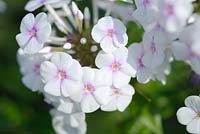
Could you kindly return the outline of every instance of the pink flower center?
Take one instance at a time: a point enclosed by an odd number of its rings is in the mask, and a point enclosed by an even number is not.
[[[147,7],[150,2],[149,0],[143,0],[143,5],[146,9]]]
[[[164,6],[164,11],[165,15],[169,16],[174,14],[174,6],[171,4],[166,4],[165,8]]]
[[[38,31],[35,27],[35,26],[30,30],[29,31],[29,35],[32,37],[37,37],[37,31]]]
[[[152,41],[150,45],[150,49],[153,55],[156,51],[156,47],[154,42]]]
[[[113,36],[115,32],[115,30],[114,29],[110,29],[107,31],[107,35],[110,37],[114,37]]]
[[[59,70],[58,73],[58,78],[62,80],[67,78],[66,72],[62,70]]]
[[[139,68],[144,68],[145,66],[142,61],[142,57],[141,57],[137,59],[137,62],[139,66]]]
[[[113,87],[112,90],[113,95],[118,96],[122,93],[121,92],[120,89]]]
[[[113,62],[111,65],[111,70],[115,72],[120,70],[121,68],[121,64],[118,62]]]
[[[95,87],[91,84],[88,84],[84,85],[84,91],[87,93],[91,93],[95,91]]]
[[[34,72],[39,75],[40,75],[40,64],[35,64],[34,67]]]

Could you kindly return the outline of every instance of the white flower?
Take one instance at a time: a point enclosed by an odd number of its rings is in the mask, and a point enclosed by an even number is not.
[[[113,85],[118,86],[130,83],[129,82],[131,77],[135,77],[135,75],[136,71],[127,63],[128,53],[128,52],[127,48],[123,47],[122,47],[118,49],[117,49],[112,53],[106,53],[102,51],[100,51],[96,57],[95,63],[98,68],[100,68],[100,70],[106,71],[106,73],[112,76]]]
[[[56,4],[65,0],[31,0],[26,4],[25,9],[26,10],[31,12],[41,7],[46,4]]]
[[[134,21],[134,19],[133,15],[134,9],[133,5],[129,4],[122,4],[115,2],[111,3],[110,1],[103,0],[99,0],[98,2],[98,6],[103,9],[111,12],[111,14],[115,16],[120,17],[125,24],[127,24],[127,22],[132,21]]]
[[[50,111],[51,114],[53,119],[52,120],[52,124],[54,129],[57,134],[84,134],[86,133],[86,129],[85,114],[77,111],[71,114],[65,114],[54,109]]]
[[[66,97],[70,96],[70,94],[74,94],[76,87],[78,84],[82,76],[82,72],[81,67],[78,61],[74,60],[71,56],[65,53],[61,52],[56,52],[58,53],[54,53],[51,58],[50,61],[46,61],[43,63],[42,63],[40,71],[45,83],[46,83],[45,88],[44,86],[44,91],[52,95],[56,96],[60,96],[62,95]]]
[[[143,59],[144,64],[150,68],[153,69],[159,66],[164,62],[165,56],[164,50],[167,45],[164,43],[168,43],[167,42],[163,42],[161,39],[155,38],[154,33],[153,34],[154,30],[153,32],[146,32],[144,33],[143,42],[144,49],[145,53]]]
[[[110,100],[108,104],[106,105],[102,105],[101,108],[103,111],[113,111],[118,110],[122,112],[126,109],[131,102],[132,98],[132,97],[134,93],[135,92],[133,87],[130,85],[128,84],[117,88],[113,86],[111,89],[110,94]]]
[[[128,48],[129,52],[128,57],[128,62],[136,71],[136,75],[138,82],[143,83],[148,83],[151,78],[151,76],[149,68],[145,66],[143,59],[144,57],[144,49],[142,44],[135,43],[133,44]]]
[[[157,0],[135,0],[136,7],[137,7],[135,11],[133,13],[134,18],[143,26],[145,26],[150,24],[154,22],[158,17],[158,5],[156,1]]]
[[[98,43],[100,43],[101,48],[106,52],[112,52],[116,50],[116,48],[124,47],[127,43],[128,41],[128,37],[126,33],[126,28],[122,22],[117,19],[115,19],[109,16],[105,17],[104,17],[100,19],[99,19],[98,23],[93,27],[92,32],[92,38]]]
[[[6,12],[5,11],[7,7],[7,4],[2,0],[0,0],[0,13]]]
[[[24,85],[33,91],[42,91],[44,86],[44,84],[41,79],[40,71],[40,67],[41,63],[45,61],[46,59],[42,54],[34,55],[28,55],[24,54],[22,50],[20,49],[18,52],[18,63],[20,64],[20,68],[21,72],[23,75],[22,81]]]
[[[178,41],[174,41],[172,45],[172,50],[174,55],[177,60],[182,60],[188,63],[196,73],[200,74],[200,56],[194,48],[199,45],[200,40],[198,36],[200,32],[200,29],[198,28],[200,23],[199,19],[196,23],[190,25],[183,30],[180,34],[178,38],[180,39]]]
[[[159,5],[161,16],[159,18],[161,25],[165,26],[166,30],[173,33],[174,32],[176,32],[180,30],[186,25],[187,21],[188,18],[192,15],[193,9],[192,1],[190,0],[163,0],[161,1],[160,1]]]
[[[79,92],[81,93],[81,102],[80,102],[82,110],[85,113],[90,113],[96,111],[100,106],[104,104],[105,105],[108,103],[109,99],[110,88],[112,84],[111,77],[111,76],[105,72],[95,69],[90,68],[88,67],[84,67],[83,70],[83,75],[81,87]]]
[[[185,103],[186,107],[184,107],[180,108],[177,112],[177,118],[180,123],[184,125],[187,125],[187,131],[190,133],[196,134],[200,134],[200,97],[198,96],[190,96],[185,99]]]
[[[45,41],[47,41],[48,38],[51,32],[51,26],[48,22],[47,19],[47,15],[44,13],[42,13],[38,14],[35,18],[33,14],[29,13],[23,18],[20,27],[20,31],[21,33],[16,36],[16,39],[19,45],[24,51],[25,53],[29,53],[31,54],[36,53],[43,48]]]

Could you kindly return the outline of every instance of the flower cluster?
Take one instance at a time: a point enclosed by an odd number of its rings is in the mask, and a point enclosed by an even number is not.
[[[199,45],[200,21],[199,16],[193,14],[194,11],[192,2],[196,0],[134,0],[123,0],[126,4],[115,3],[115,1],[101,0],[92,0],[93,11],[92,16],[89,8],[85,7],[83,13],[78,7],[75,2],[68,0],[30,0],[25,7],[26,10],[32,12],[39,8],[44,7],[44,11],[35,16],[31,13],[27,14],[22,20],[20,27],[20,33],[15,37],[20,47],[17,55],[20,66],[20,70],[23,75],[22,82],[33,91],[37,91],[43,94],[47,103],[53,105],[54,109],[50,112],[53,119],[53,126],[57,134],[82,134],[86,133],[85,113],[89,113],[94,112],[99,109],[103,111],[124,111],[130,103],[135,92],[134,88],[129,84],[131,79],[136,77],[138,82],[142,83],[146,83],[152,80],[158,80],[165,84],[166,82],[166,77],[170,72],[170,64],[174,59],[178,60],[182,60],[189,64],[196,73],[200,75],[200,49]],[[128,40],[127,29],[125,24],[130,21],[134,21],[144,29],[143,40],[139,43],[133,43],[127,49]],[[177,115],[180,122],[186,126],[191,121],[183,119],[184,111],[188,111],[194,115],[196,109],[187,104],[185,105],[193,109],[193,113],[187,109],[178,111]],[[197,129],[193,127],[188,128],[189,132],[199,133],[199,125],[196,125]],[[99,9],[105,10],[105,15],[100,18]],[[136,8],[132,8],[134,3]],[[195,117],[199,116],[198,112]],[[128,35],[130,37],[135,35]]]
[[[26,87],[30,88],[33,91],[37,91],[43,94],[47,103],[53,105],[54,109],[50,112],[53,119],[52,123],[57,134],[81,134],[86,133],[85,113],[89,113],[94,112],[99,109],[103,111],[113,111],[118,110],[122,112],[127,108],[131,101],[134,93],[134,88],[129,84],[131,77],[135,77],[136,72],[127,61],[128,57],[128,49],[125,47],[128,42],[128,38],[125,25],[119,20],[110,16],[105,16],[98,20],[98,15],[93,17],[93,24],[90,23],[91,17],[89,8],[86,7],[83,13],[75,3],[67,0],[47,0],[43,1],[37,0],[30,0],[25,7],[26,10],[31,12],[39,8],[45,6],[44,11],[47,10],[47,13],[43,12],[35,16],[31,13],[27,14],[22,20],[20,27],[20,33],[15,37],[20,47],[17,57],[20,65],[20,70],[23,75],[22,81]],[[94,5],[94,10],[98,11],[98,7]]]

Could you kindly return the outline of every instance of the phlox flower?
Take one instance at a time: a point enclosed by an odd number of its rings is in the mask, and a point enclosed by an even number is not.
[[[150,68],[153,69],[159,66],[164,62],[165,56],[164,50],[166,46],[165,42],[164,42],[161,40],[157,38],[155,38],[154,33],[150,32],[145,32],[143,38],[143,42],[142,42],[143,44],[145,53],[143,59],[144,64]]]
[[[106,73],[112,76],[112,80],[114,85],[117,86],[124,85],[128,83],[129,83],[131,77],[135,77],[135,75],[136,71],[129,65],[127,61],[128,55],[128,49],[124,47],[120,47],[122,48],[117,49],[112,53],[106,53],[102,51],[100,51],[96,57],[95,63],[98,68],[100,68],[100,70],[106,71]]]
[[[143,83],[147,83],[151,79],[151,75],[150,70],[144,63],[144,53],[145,55],[144,47],[142,43],[138,44],[139,43],[135,43],[133,44],[128,48],[129,52],[128,57],[128,62],[136,71],[136,75],[138,82]]]
[[[84,134],[86,133],[86,129],[85,114],[77,111],[77,112],[71,114],[67,114],[60,112],[55,109],[54,109],[50,111],[51,114],[53,119],[52,120],[53,127],[56,133],[59,134]]]
[[[200,133],[200,97],[198,96],[190,96],[185,99],[185,103],[186,107],[184,107],[180,108],[177,112],[177,118],[180,123],[187,126],[187,130],[189,133],[198,134]]]
[[[71,95],[69,94],[74,94],[77,84],[80,80],[82,76],[82,72],[81,67],[78,61],[74,60],[71,56],[65,53],[61,52],[56,52],[58,53],[54,53],[51,58],[50,61],[46,61],[43,63],[42,64],[40,69],[41,75],[45,83],[44,91],[52,95],[57,96],[62,96],[60,95],[67,97]]]
[[[65,0],[31,0],[26,4],[25,9],[26,10],[31,12],[34,11],[39,8],[46,4],[58,4],[60,2],[67,1]]]
[[[113,111],[118,110],[122,112],[126,109],[131,102],[132,98],[132,97],[134,93],[135,92],[133,87],[131,85],[127,84],[127,85],[122,86],[119,88],[117,88],[113,86],[112,87],[110,91],[110,100],[108,104],[107,105],[103,105],[101,106],[101,110],[106,111]]]
[[[25,86],[33,91],[42,91],[44,87],[44,84],[41,79],[40,69],[41,63],[47,60],[42,54],[34,55],[28,55],[24,54],[22,50],[20,49],[18,52],[17,59],[18,57],[18,64],[19,62],[21,72],[23,75],[22,81]]]
[[[135,0],[136,8],[136,9],[133,13],[133,15],[134,19],[140,23],[141,25],[145,27],[146,26],[154,22],[155,22],[155,21],[158,17],[158,10],[159,12],[157,0]]]
[[[115,19],[109,16],[107,16],[98,20],[98,22],[93,28],[91,34],[92,34],[92,38],[98,43],[100,43],[101,48],[106,52],[112,52],[116,50],[118,48],[123,47],[127,44],[128,40],[128,37],[126,33],[126,28],[122,22],[117,19]]]
[[[173,52],[174,57],[178,60],[182,60],[187,62],[197,74],[200,74],[200,55],[194,50],[194,46],[195,46],[199,45],[199,41],[200,41],[198,36],[200,32],[200,31],[197,24],[199,24],[200,21],[197,21],[197,23],[193,24],[190,25],[183,30],[180,34],[178,38],[179,40],[173,42],[172,44],[172,48],[171,48]]]
[[[83,75],[82,80],[79,91],[81,99],[80,103],[82,111],[85,113],[90,113],[96,111],[101,105],[105,105],[108,103],[109,99],[109,95],[111,84],[112,86],[111,76],[109,76],[106,72],[95,69],[94,69],[87,67],[83,67]]]
[[[33,14],[29,13],[23,18],[20,27],[20,31],[21,33],[16,36],[16,39],[19,45],[24,51],[26,53],[27,53],[31,54],[36,53],[43,48],[44,44],[47,40],[51,32],[51,26],[48,21],[47,19],[47,15],[44,13],[42,13],[38,14],[35,18]]]
[[[159,1],[159,8],[161,15],[159,18],[161,25],[165,26],[165,29],[171,33],[179,31],[186,25],[187,21],[188,18],[192,15],[193,9],[192,1],[190,0],[161,0],[163,1]]]

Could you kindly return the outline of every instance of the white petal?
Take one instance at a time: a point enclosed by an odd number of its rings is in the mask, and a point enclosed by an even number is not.
[[[127,63],[123,65],[121,69],[123,69],[121,71],[127,75],[132,76],[130,77],[135,77],[136,75],[136,71],[132,66]]]
[[[82,91],[80,83],[75,81],[69,80],[64,80],[63,82],[62,80],[61,88],[61,92],[64,97],[68,97],[68,96],[75,101],[80,102],[80,101],[82,97]]]
[[[96,57],[95,62],[96,66],[99,68],[100,68],[111,65],[112,63],[113,61],[114,63],[114,58],[112,54],[109,54],[102,51],[100,51]]]
[[[83,122],[85,119],[85,114],[83,113],[77,113],[73,114],[70,118],[71,122],[71,126],[74,127],[79,127],[82,122],[83,124]]]
[[[42,63],[40,67],[40,73],[45,82],[52,80],[56,77],[57,73],[57,69],[55,65],[48,61],[46,61]]]
[[[115,34],[113,37],[113,41],[114,45],[115,46],[120,48],[121,47],[127,46],[126,45],[128,42],[128,38],[127,34],[121,34],[123,35],[119,34]]]
[[[109,16],[105,16],[107,17],[104,17],[98,20],[97,26],[98,24],[99,28],[100,26],[102,30],[105,30],[112,29],[114,25],[113,24],[113,18]]]
[[[177,60],[186,60],[187,59],[188,51],[187,45],[184,44],[180,42],[176,41],[174,43],[173,41],[172,48],[173,54]]]
[[[41,79],[41,77],[33,73],[31,74],[25,75],[22,80],[25,86],[32,90],[33,91],[42,90],[42,89],[44,85],[44,84]]]
[[[91,34],[93,39],[94,40],[98,43],[100,43],[101,42],[103,38],[107,36],[107,31],[106,31],[102,29],[100,29],[102,28],[98,26],[100,25],[95,25],[92,30]]]
[[[35,37],[32,37],[27,43],[24,47],[24,52],[27,53],[32,54],[36,53],[40,50],[42,49],[44,44],[40,44]]]
[[[57,108],[57,110],[62,112],[65,113],[71,113],[73,108],[73,103],[69,102],[64,102],[60,104]]]
[[[114,96],[109,102],[107,105],[103,105],[101,106],[101,110],[106,111],[113,111],[117,110],[117,100]]]
[[[96,111],[100,106],[96,101],[92,95],[90,94],[86,94],[88,95],[84,96],[81,102],[81,107],[83,112],[88,113],[90,113]]]
[[[190,108],[184,107],[180,108],[177,112],[177,118],[180,123],[184,125],[188,125],[194,118],[194,116],[195,118],[197,114]]]
[[[113,82],[114,86],[119,87],[120,87],[129,83],[131,78],[131,77],[123,73],[118,71],[119,72],[114,72],[113,75]]]
[[[185,101],[185,105],[190,108],[194,110],[196,112],[200,112],[200,97],[198,96],[190,96],[186,98]]]
[[[93,69],[88,67],[83,67],[82,69],[83,73],[83,77],[82,80],[83,78],[83,83],[90,83],[94,81],[95,73]]]
[[[40,43],[45,43],[50,35],[51,33],[51,26],[52,25],[48,24],[46,26],[41,29],[43,30],[39,30],[37,33],[37,38]]]
[[[43,28],[48,24],[47,17],[46,13],[42,12],[43,13],[39,13],[35,18],[35,27],[40,30],[42,30],[42,28]]]
[[[93,93],[95,97],[96,100],[102,105],[107,105],[110,100],[110,89],[111,91],[110,87],[99,87],[101,88],[97,88],[95,92]]]
[[[112,84],[112,72],[107,69],[102,68],[101,70],[95,70],[95,76],[94,83],[96,87],[109,86],[113,85]]]
[[[61,96],[61,90],[60,92],[61,88],[60,90],[61,82],[59,79],[52,79],[54,80],[50,80],[49,83],[48,81],[44,88],[44,91],[51,95],[56,96]]]
[[[62,52],[57,52],[53,54],[51,58],[52,63],[54,63],[59,69],[68,70],[69,66],[70,67],[72,63],[72,58],[69,54]]]
[[[187,130],[189,133],[198,134],[200,133],[200,118],[196,118],[190,122],[187,126]]]
[[[21,33],[17,35],[16,38],[17,42],[21,48],[24,48],[30,39],[30,36],[28,34],[24,33]]]
[[[43,5],[40,1],[41,0],[32,0],[30,1],[26,4],[25,9],[26,10],[31,12],[39,8]]]
[[[128,55],[128,49],[124,47],[122,47],[117,49],[113,52],[113,56],[114,55],[116,61],[118,61],[123,64],[124,63],[128,62],[127,61]]]
[[[200,58],[198,57],[194,57],[190,59],[190,64],[192,68],[195,72],[195,73],[200,74]]]
[[[134,88],[129,84],[125,85],[122,85],[124,86],[120,87],[122,94],[128,96],[132,96],[135,92]]]
[[[119,111],[122,112],[126,109],[131,102],[132,98],[132,96],[119,96],[118,100],[117,101],[117,106]]]
[[[22,20],[20,27],[20,31],[23,33],[28,33],[28,29],[29,30],[34,26],[35,20],[34,15],[31,13],[30,13],[26,15]]]
[[[116,50],[116,48],[114,46],[113,41],[111,37],[106,36],[104,39],[103,37],[103,39],[100,44],[100,45],[104,52],[105,51],[106,53],[110,53]]]
[[[150,75],[146,69],[141,69],[137,70],[137,75],[136,73],[138,82],[143,83],[144,83],[144,84],[149,82],[150,78],[151,78]]]
[[[82,76],[82,70],[81,66],[79,62],[75,60],[73,60],[71,65],[68,70],[67,74],[70,80],[71,79],[77,81],[81,80]]]

